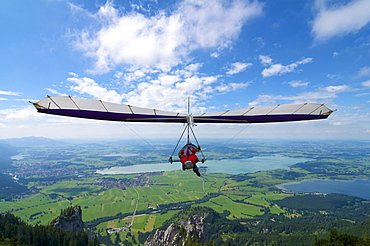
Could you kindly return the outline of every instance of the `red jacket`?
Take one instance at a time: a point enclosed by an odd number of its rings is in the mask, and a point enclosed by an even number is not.
[[[187,144],[180,150],[179,155],[180,160],[183,165],[186,161],[190,161],[194,164],[196,164],[199,160],[195,153],[199,151],[199,150],[195,145],[191,144]]]

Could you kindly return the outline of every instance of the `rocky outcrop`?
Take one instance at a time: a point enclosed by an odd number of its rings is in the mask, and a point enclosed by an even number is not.
[[[153,235],[149,236],[143,246],[164,246],[183,245],[190,240],[194,240],[200,242],[205,242],[205,236],[204,219],[206,218],[199,215],[194,215],[190,216],[188,220],[183,222],[179,225],[175,224],[171,224],[165,231],[161,230],[157,230]]]
[[[84,225],[82,219],[82,211],[80,206],[76,206],[74,207],[70,207],[62,211],[60,216],[59,216],[50,223],[50,225],[56,228],[60,228],[65,231],[78,232],[83,232]]]
[[[144,244],[144,246],[163,246],[178,245],[181,239],[179,234],[180,230],[180,227],[174,224],[171,224],[165,231],[161,230],[156,230],[155,234],[152,235],[148,237],[148,238]]]

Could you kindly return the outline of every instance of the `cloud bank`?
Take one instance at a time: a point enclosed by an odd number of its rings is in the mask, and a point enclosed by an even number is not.
[[[343,36],[351,33],[355,33],[359,31],[370,23],[370,16],[369,12],[370,6],[370,0],[352,0],[346,4],[336,3],[332,3],[332,1],[324,0],[316,0],[316,9],[317,13],[312,23],[312,33],[316,41],[325,41],[333,37],[338,36]]]
[[[233,43],[238,37],[243,26],[250,20],[262,14],[263,5],[257,1],[232,0],[234,1],[218,0],[203,1],[185,0],[175,5],[170,12],[160,10],[150,15],[144,11],[124,12],[114,6],[113,2],[109,1],[95,13],[90,13],[85,10],[71,4],[74,11],[93,19],[95,24],[80,30],[76,30],[73,36],[73,46],[87,57],[93,58],[94,63],[88,72],[95,74],[100,74],[114,73],[115,83],[121,85],[120,93],[103,88],[97,81],[86,77],[82,78],[74,76],[68,79],[71,91],[90,95],[97,99],[105,100],[118,103],[122,102],[143,107],[156,107],[167,110],[180,110],[189,95],[193,97],[194,102],[211,98],[213,95],[225,93],[249,86],[249,81],[227,83],[222,80],[223,74],[208,75],[201,73],[202,63],[193,62],[194,58],[194,52],[206,52],[210,54],[232,47]],[[227,71],[227,75],[238,74],[253,64],[238,62],[234,62]],[[193,109],[200,111],[204,109],[200,107]]]
[[[230,1],[217,0],[203,1],[185,0],[177,5],[175,11],[167,13],[163,10],[159,11],[154,15],[149,16],[138,12],[122,13],[109,1],[99,9],[97,13],[91,14],[97,23],[101,23],[99,28],[88,28],[78,31],[75,37],[74,46],[95,60],[94,66],[90,71],[96,73],[106,73],[118,66],[148,67],[168,72],[172,68],[187,61],[191,52],[198,49],[212,48],[216,49],[228,47],[239,35],[242,27],[246,22],[262,13],[262,5],[256,1],[251,2],[238,0]]]
[[[305,92],[297,95],[291,96],[275,95],[271,95],[263,94],[259,95],[257,99],[249,104],[251,106],[262,106],[274,104],[283,102],[294,103],[300,103],[313,102],[311,103],[318,102],[316,103],[329,102],[333,99],[337,97],[339,93],[347,92],[352,89],[347,85],[339,85],[337,86],[328,86],[320,88],[315,91],[309,92]]]

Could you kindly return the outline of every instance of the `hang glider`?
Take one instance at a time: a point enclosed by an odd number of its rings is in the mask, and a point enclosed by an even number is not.
[[[127,105],[118,104],[106,102],[99,100],[85,99],[66,96],[59,96],[51,97],[49,96],[33,104],[38,112],[42,113],[99,120],[134,122],[161,122],[194,124],[199,123],[256,123],[279,122],[308,120],[325,119],[333,112],[323,104],[308,103],[300,104],[287,104],[272,106],[254,107],[246,109],[230,110],[220,112],[199,114],[192,115],[152,109],[143,108]]]

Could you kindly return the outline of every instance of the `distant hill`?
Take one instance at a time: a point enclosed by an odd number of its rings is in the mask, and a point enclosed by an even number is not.
[[[16,147],[11,145],[4,140],[0,140],[0,157],[3,158],[8,158],[12,156],[17,154],[18,152]]]
[[[53,146],[62,145],[66,143],[64,142],[55,140],[48,138],[40,137],[36,137],[32,136],[30,137],[14,138],[6,139],[2,140],[4,141],[10,145],[17,147],[24,147],[40,145],[49,145]]]
[[[19,184],[13,179],[9,175],[3,174],[0,173],[0,199],[5,199],[15,195],[23,193],[28,191],[28,188],[25,186]]]
[[[17,149],[19,148],[10,145],[6,142],[4,140],[0,140],[0,172],[4,170],[6,170],[12,168],[11,164],[12,164],[10,157],[17,154],[18,153]]]

